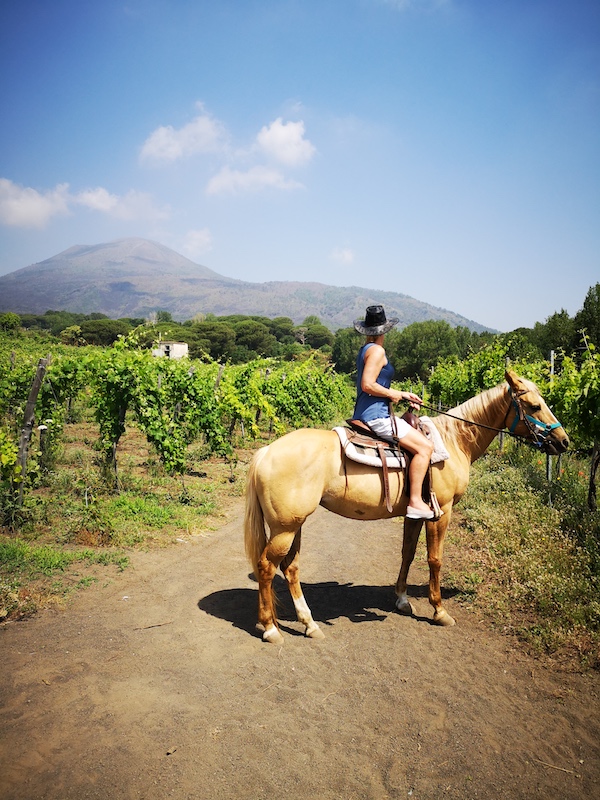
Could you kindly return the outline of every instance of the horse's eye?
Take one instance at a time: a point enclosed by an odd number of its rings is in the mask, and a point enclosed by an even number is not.
[[[531,407],[531,411],[535,413],[536,413],[542,410],[540,405],[532,405]]]

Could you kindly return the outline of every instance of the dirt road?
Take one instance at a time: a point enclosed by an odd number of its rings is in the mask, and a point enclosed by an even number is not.
[[[459,624],[443,630],[430,624],[431,611],[426,598],[424,564],[415,564],[409,577],[418,615],[410,619],[393,612],[393,590],[401,546],[401,525],[397,522],[354,523],[319,510],[305,527],[301,576],[309,604],[327,636],[323,641],[304,640],[281,582],[284,646],[264,645],[255,633],[256,591],[242,549],[240,501],[222,529],[169,549],[133,555],[133,567],[80,593],[65,611],[45,611],[30,620],[3,625],[0,631],[1,698],[0,727],[0,796],[5,800],[117,800],[128,798],[194,800],[265,800],[270,797],[309,800],[475,798],[556,798],[571,800],[600,796],[599,676],[553,673],[520,652],[514,645],[448,598],[447,607]]]

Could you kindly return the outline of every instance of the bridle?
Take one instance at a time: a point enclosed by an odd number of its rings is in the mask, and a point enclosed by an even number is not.
[[[527,389],[515,392],[509,386],[509,392],[516,414],[512,424],[508,430],[509,434],[515,436],[514,432],[519,422],[523,422],[529,433],[531,438],[524,440],[535,447],[542,448],[546,443],[551,431],[561,426],[561,422],[549,423],[544,423],[538,420],[534,417],[525,413],[520,399],[522,395],[527,393]],[[507,423],[508,413],[505,422],[505,427],[508,427]]]
[[[466,423],[499,433],[506,432],[515,439],[540,449],[544,447],[552,430],[562,426],[560,422],[550,423],[543,423],[525,412],[521,400],[522,395],[527,394],[528,390],[514,391],[510,385],[508,390],[512,401],[505,418],[503,428],[498,428],[463,418],[426,404],[421,405],[423,407]],[[514,432],[519,422],[523,423],[527,429],[530,439]],[[512,424],[508,427],[508,416],[513,408],[516,413]]]

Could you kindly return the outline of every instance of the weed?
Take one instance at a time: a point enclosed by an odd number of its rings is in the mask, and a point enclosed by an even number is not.
[[[94,583],[98,582],[98,578],[90,576],[82,578],[77,582],[77,588],[87,588]]]
[[[48,545],[32,545],[22,539],[0,539],[0,620],[9,616],[25,616],[35,612],[39,607],[53,603],[61,603],[75,588],[85,588],[97,580],[96,576],[85,575],[81,577],[76,574],[71,577],[72,567],[77,564],[82,564],[87,567],[98,565],[105,567],[112,565],[123,571],[128,564],[129,559],[125,554],[116,551],[74,550],[67,550]],[[77,583],[72,582],[77,577]]]
[[[600,580],[597,534],[600,514],[591,515],[585,508],[585,495],[582,491],[579,465],[563,463],[558,476],[561,480],[560,486],[550,488],[545,478],[545,464],[538,454],[510,451],[505,454],[490,454],[473,466],[470,486],[462,503],[463,526],[449,535],[449,542],[460,545],[460,552],[455,552],[459,569],[452,572],[450,578],[463,597],[486,611],[502,629],[516,634],[536,652],[559,655],[575,652],[581,663],[587,665],[599,663],[598,648],[600,641],[600,604],[597,599]],[[547,505],[550,495],[553,500],[552,506]]]
[[[138,520],[141,524],[153,527],[162,527],[171,521],[172,513],[169,507],[162,504],[156,496],[152,495],[143,496],[127,494],[122,494],[117,497],[111,499],[106,503],[107,513],[111,516],[116,515],[126,520]]]
[[[67,567],[75,562],[85,561],[89,563],[104,564],[112,563],[120,566],[125,564],[123,554],[110,553],[104,552],[98,553],[89,549],[81,550],[61,550],[48,545],[33,546],[21,539],[0,539],[0,569],[4,575],[19,574],[25,571],[31,576],[38,574],[50,576],[59,571],[64,571]]]

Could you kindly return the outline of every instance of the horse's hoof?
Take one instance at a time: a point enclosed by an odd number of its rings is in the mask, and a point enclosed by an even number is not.
[[[443,609],[439,612],[435,612],[434,615],[433,620],[435,624],[446,627],[450,627],[456,625],[455,620]]]
[[[413,616],[416,612],[414,606],[407,600],[403,600],[399,598],[395,603],[396,609],[400,614],[407,616]]]
[[[305,636],[312,639],[324,639],[325,635],[319,627],[317,625],[312,629],[306,629]]]
[[[278,629],[274,625],[264,632],[262,637],[263,641],[275,644],[284,644],[284,639],[282,635]]]

